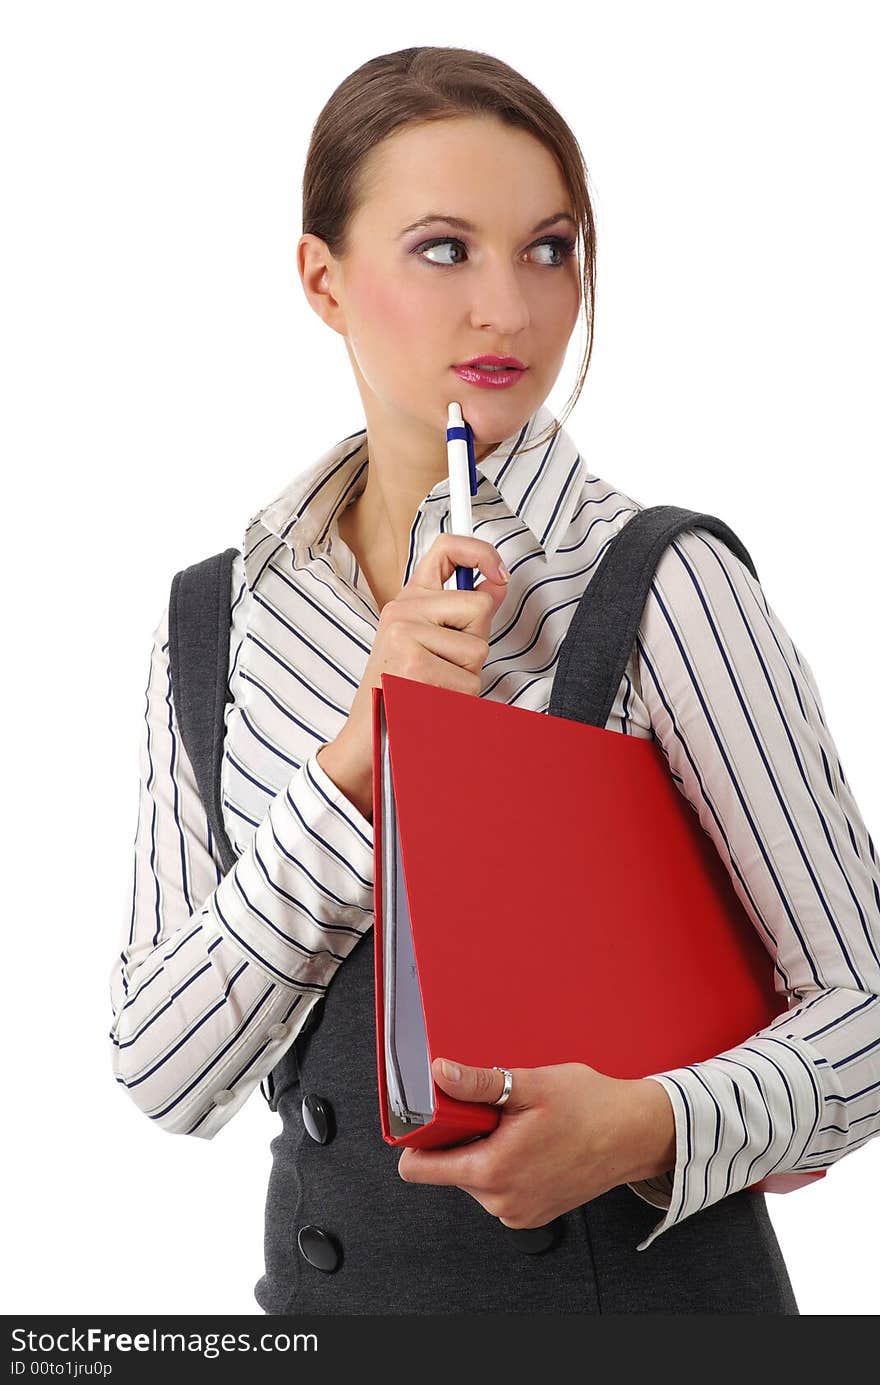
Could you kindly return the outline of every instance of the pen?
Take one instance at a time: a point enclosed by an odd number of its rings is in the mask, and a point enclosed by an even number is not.
[[[450,532],[469,536],[473,535],[471,504],[471,496],[477,493],[477,481],[472,428],[463,418],[460,403],[450,402],[448,407],[446,436],[451,508],[450,521]],[[456,565],[455,577],[457,589],[473,590],[473,568]]]

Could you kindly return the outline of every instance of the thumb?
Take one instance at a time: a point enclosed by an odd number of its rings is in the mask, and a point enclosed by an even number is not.
[[[475,583],[474,590],[487,592],[491,597],[494,603],[494,607],[490,619],[490,623],[504,601],[509,591],[509,579],[504,581],[485,576],[479,581]]]
[[[493,1103],[501,1096],[504,1086],[504,1074],[496,1069],[466,1065],[457,1060],[438,1058],[432,1062],[432,1074],[437,1085],[449,1094],[460,1100]],[[513,1078],[510,1094],[501,1110],[521,1109],[527,1105],[529,1093],[527,1069],[515,1068],[510,1070]]]

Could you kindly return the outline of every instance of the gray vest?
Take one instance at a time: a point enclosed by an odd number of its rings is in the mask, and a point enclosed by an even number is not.
[[[509,1229],[458,1186],[407,1184],[396,1173],[401,1151],[383,1141],[379,1124],[372,931],[368,930],[342,964],[302,1030],[267,1079],[269,1106],[281,1116],[282,1127],[271,1143],[272,1163],[265,1213],[265,1272],[255,1286],[255,1299],[266,1313],[346,1314],[684,1312],[799,1312],[762,1194],[741,1191],[682,1221],[640,1254],[634,1249],[663,1215],[623,1184],[537,1229]],[[559,655],[548,712],[604,729],[628,661],[659,557],[679,531],[701,527],[719,537],[758,578],[750,556],[731,528],[714,516],[667,505],[638,510],[609,543],[575,611]],[[229,644],[231,565],[239,550],[230,548],[174,575],[169,610],[171,683],[178,722],[225,870],[237,859],[222,822],[220,786]]]

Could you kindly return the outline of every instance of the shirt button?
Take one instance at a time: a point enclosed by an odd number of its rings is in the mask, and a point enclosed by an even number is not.
[[[279,1040],[286,1037],[289,1032],[289,1026],[285,1023],[279,1023],[272,1026],[268,1031],[268,1037],[273,1040]]]
[[[215,1093],[213,1100],[215,1105],[224,1106],[235,1100],[236,1095],[231,1089],[223,1089]]]
[[[308,1225],[301,1228],[298,1234],[298,1243],[300,1251],[304,1258],[316,1268],[329,1273],[337,1268],[341,1260],[341,1248],[330,1235],[316,1225]]]
[[[515,1247],[523,1253],[532,1254],[542,1253],[551,1247],[557,1239],[558,1224],[555,1220],[547,1225],[531,1228],[505,1228]]]
[[[320,1143],[325,1144],[331,1140],[334,1132],[334,1113],[331,1103],[317,1094],[309,1094],[302,1100],[302,1118],[305,1126],[311,1138]]]

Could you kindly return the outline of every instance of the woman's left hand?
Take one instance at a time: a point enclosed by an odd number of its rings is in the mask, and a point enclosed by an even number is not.
[[[509,1228],[538,1227],[619,1184],[650,1176],[651,1150],[644,1147],[650,1124],[646,1122],[645,1085],[656,1090],[649,1095],[654,1101],[663,1088],[647,1079],[634,1080],[611,1078],[585,1064],[574,1062],[530,1068],[513,1068],[511,1095],[501,1108],[499,1125],[487,1136],[450,1149],[436,1150],[404,1149],[397,1168],[404,1182],[458,1185]],[[431,1067],[436,1084],[456,1099],[492,1103],[502,1094],[503,1074],[497,1070],[457,1064],[462,1074],[457,1081],[446,1075],[439,1057]],[[669,1107],[667,1133],[675,1127],[670,1101],[664,1092],[653,1112],[654,1118],[664,1103]]]

